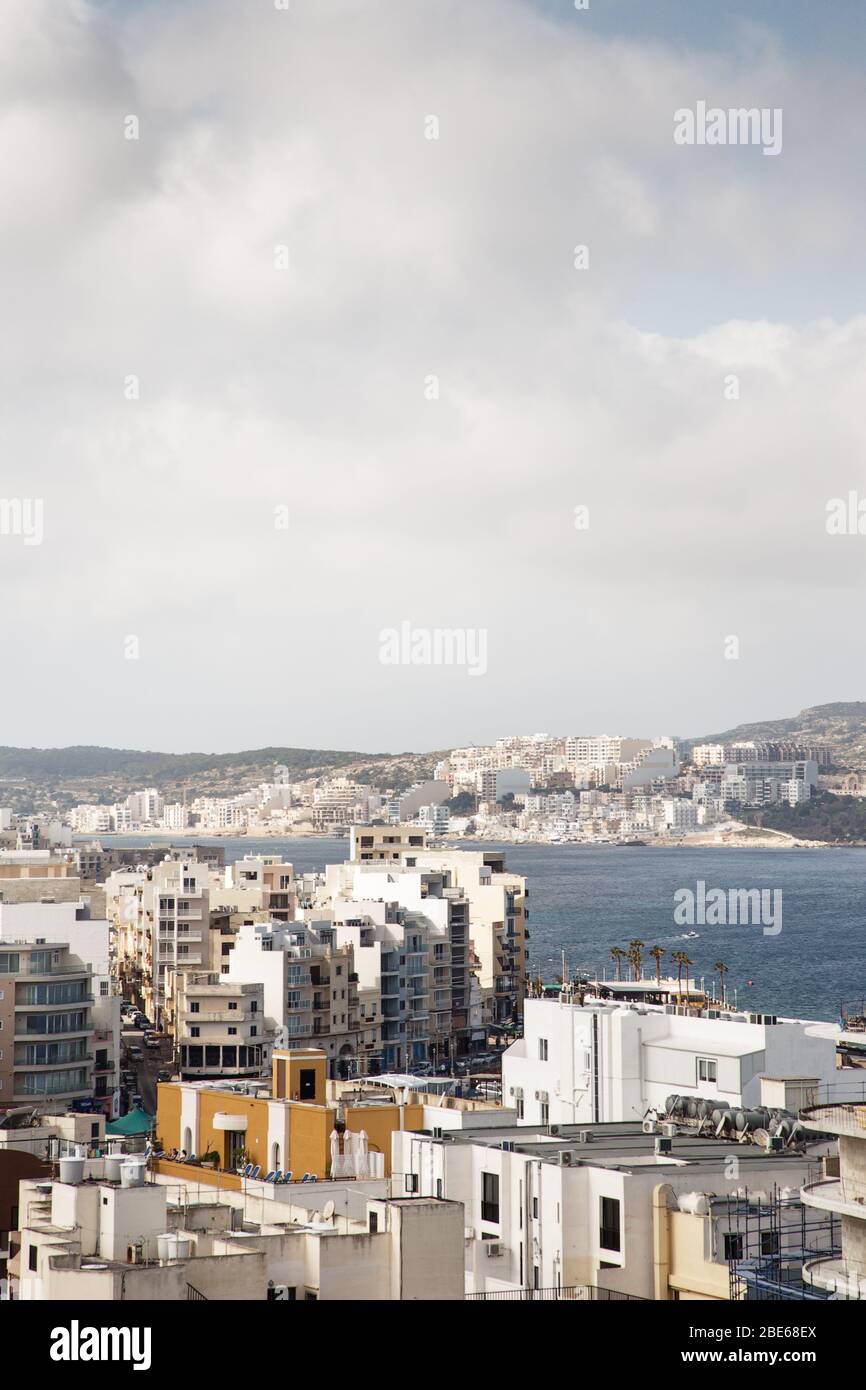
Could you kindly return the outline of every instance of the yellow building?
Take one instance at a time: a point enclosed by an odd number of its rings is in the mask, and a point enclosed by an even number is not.
[[[158,1086],[156,1136],[163,1151],[186,1151],[186,1156],[216,1154],[215,1167],[232,1175],[249,1162],[260,1167],[262,1175],[276,1170],[291,1172],[296,1180],[309,1173],[322,1180],[331,1175],[332,1131],[339,1130],[338,1149],[344,1149],[342,1131],[365,1132],[372,1165],[389,1177],[391,1169],[391,1134],[397,1130],[421,1130],[423,1123],[423,1105],[381,1101],[356,1105],[328,1102],[326,1092],[327,1056],[318,1049],[274,1050],[272,1057],[272,1081],[270,1093],[263,1088],[253,1094],[209,1084],[164,1083]]]

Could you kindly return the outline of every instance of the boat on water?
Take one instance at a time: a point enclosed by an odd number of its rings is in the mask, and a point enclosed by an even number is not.
[[[695,931],[691,931],[683,934],[682,935],[681,939],[698,939],[700,934]]]

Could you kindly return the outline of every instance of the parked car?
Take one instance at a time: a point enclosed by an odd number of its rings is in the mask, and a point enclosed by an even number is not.
[[[159,1050],[161,1047],[161,1042],[159,1038],[152,1035],[146,1035],[144,1041],[145,1047],[149,1050]]]
[[[165,1067],[159,1069],[157,1076],[157,1080],[160,1082],[171,1082],[172,1073],[170,1069]]]
[[[135,1092],[130,1097],[132,1108],[141,1108],[143,1104],[141,1093]]]
[[[142,1059],[144,1054],[142,1048],[138,1046],[133,1046],[128,1049],[130,1059],[138,1061]]]

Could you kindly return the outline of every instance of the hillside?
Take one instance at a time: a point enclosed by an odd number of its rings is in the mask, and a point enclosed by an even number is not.
[[[822,743],[830,748],[834,764],[839,767],[856,768],[866,767],[866,702],[854,701],[833,703],[807,708],[794,717],[741,724],[731,729],[690,739],[689,744],[759,740],[797,740],[807,743]]]
[[[54,749],[0,747],[0,803],[24,809],[36,802],[55,802],[60,808],[80,802],[108,804],[144,787],[156,787],[169,799],[179,798],[185,788],[201,795],[230,795],[272,778],[276,764],[287,766],[292,781],[330,773],[347,775],[360,782],[401,789],[431,774],[442,753],[386,753],[271,747],[227,753],[199,753],[179,754],[90,746],[74,746]]]
[[[742,820],[752,826],[781,831],[801,839],[840,844],[866,844],[866,802],[863,798],[823,793],[813,796],[809,802],[793,807],[783,805],[766,807],[756,810],[745,810],[739,813]]]

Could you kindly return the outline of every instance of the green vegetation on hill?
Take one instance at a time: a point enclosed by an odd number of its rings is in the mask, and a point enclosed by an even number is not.
[[[215,772],[254,767],[271,767],[281,763],[299,775],[309,769],[344,766],[362,759],[369,763],[387,760],[395,755],[274,747],[221,754],[196,753],[178,754],[109,748],[97,746],[74,746],[54,749],[0,747],[0,777],[24,777],[36,780],[49,778],[110,776],[160,779],[169,778],[174,780],[204,772]]]
[[[866,842],[866,798],[819,793],[803,804],[795,807],[777,806],[742,812],[739,818],[748,824],[784,832],[800,838],[841,843],[855,843]]]

